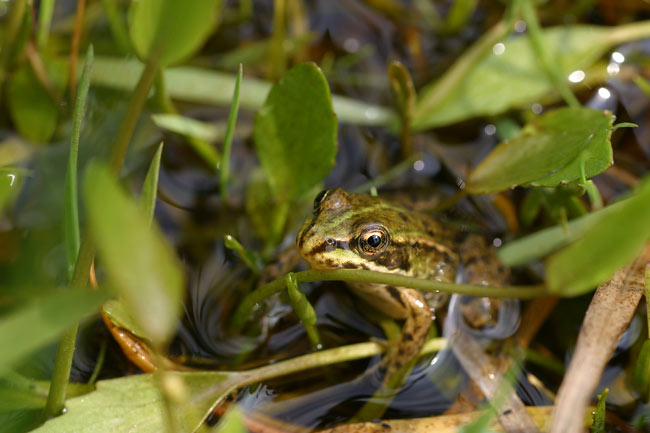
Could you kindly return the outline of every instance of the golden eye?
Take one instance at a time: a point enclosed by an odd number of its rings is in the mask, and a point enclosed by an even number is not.
[[[371,256],[383,252],[389,244],[389,236],[388,231],[383,227],[376,224],[365,229],[358,238],[358,246],[361,253]]]

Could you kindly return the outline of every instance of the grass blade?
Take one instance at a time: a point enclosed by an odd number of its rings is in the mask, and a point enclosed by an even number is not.
[[[239,107],[239,94],[243,73],[243,66],[240,64],[234,89],[232,101],[228,117],[227,126],[224,143],[220,174],[220,181],[221,197],[222,201],[227,202],[229,197],[228,192],[228,181],[230,174],[229,160],[230,158],[232,143]]]

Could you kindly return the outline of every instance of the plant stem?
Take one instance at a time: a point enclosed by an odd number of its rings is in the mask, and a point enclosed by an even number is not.
[[[607,29],[608,34],[607,39],[612,46],[635,40],[642,39],[650,37],[650,20],[646,20],[644,21],[611,27]]]
[[[70,373],[73,358],[78,327],[77,323],[63,333],[59,341],[51,384],[44,412],[45,419],[49,419],[60,414],[64,406],[66,391]]]
[[[382,284],[398,287],[407,287],[427,291],[437,291],[475,296],[506,297],[526,299],[548,295],[544,286],[523,286],[491,287],[479,285],[461,284],[448,283],[368,270],[346,269],[336,269],[334,270],[311,270],[294,273],[297,283],[320,281],[334,281],[338,280]],[[285,277],[280,277],[260,287],[246,296],[234,312],[231,321],[231,325],[236,328],[245,323],[255,305],[272,295],[285,289]]]
[[[74,29],[72,38],[69,65],[69,88],[72,101],[76,99],[77,83],[77,73],[78,53],[82,30],[83,24],[83,19],[85,11],[86,0],[77,0],[77,10],[76,12]]]
[[[381,344],[372,342],[367,342],[344,346],[336,348],[324,350],[291,359],[242,372],[248,376],[242,385],[245,386],[281,376],[295,373],[313,368],[325,366],[336,363],[360,359],[376,355],[382,353],[385,349]],[[446,340],[443,338],[438,338],[427,341],[421,350],[420,354],[430,353],[441,350],[446,347]]]
[[[535,52],[536,52],[549,79],[554,85],[568,105],[572,107],[580,107],[581,104],[572,92],[567,82],[564,78],[556,62],[551,58],[543,40],[543,33],[538,21],[534,7],[531,0],[522,0],[520,3],[520,11],[527,25],[529,33],[529,39]]]
[[[113,145],[110,157],[110,167],[114,174],[118,175],[124,160],[129,143],[152,84],[158,67],[158,62],[154,60],[148,61],[144,70],[133,93]],[[60,340],[55,362],[55,369],[45,411],[46,417],[51,417],[61,413],[64,404],[66,389],[73,357],[78,324],[66,331]],[[90,234],[88,228],[84,232],[75,267],[71,280],[70,287],[74,288],[86,286],[95,251],[95,243]]]
[[[147,62],[133,93],[119,129],[114,143],[109,161],[110,167],[114,174],[118,175],[123,163],[129,143],[138,120],[145,103],[158,69],[158,61],[150,58]]]
[[[50,27],[52,19],[54,8],[55,0],[44,0],[40,2],[38,24],[36,41],[39,52],[43,52],[47,44],[49,36]]]

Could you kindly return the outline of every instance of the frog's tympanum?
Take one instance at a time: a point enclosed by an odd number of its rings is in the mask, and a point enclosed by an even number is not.
[[[502,267],[498,264],[493,248],[487,246],[485,240],[477,235],[465,235],[429,215],[413,211],[379,198],[364,194],[348,193],[341,189],[323,191],[316,197],[312,216],[304,224],[297,237],[297,248],[313,269],[347,268],[372,270],[454,283],[461,268],[464,281],[474,284],[492,284],[503,281]],[[385,361],[387,370],[386,379],[414,359],[426,339],[432,320],[432,310],[439,307],[444,297],[431,293],[424,294],[414,289],[367,283],[351,283],[355,292],[376,308],[393,318],[405,321],[398,344],[389,351]]]

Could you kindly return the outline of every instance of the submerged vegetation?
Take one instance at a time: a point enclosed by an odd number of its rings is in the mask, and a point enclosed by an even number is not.
[[[0,394],[0,431],[184,432],[215,429],[229,432],[336,428],[347,431],[385,426],[358,424],[380,418],[396,429],[490,431],[498,424],[507,431],[578,431],[588,423],[594,431],[649,428],[650,315],[638,304],[650,288],[650,143],[648,139],[650,7],[644,2],[477,1],[137,0],[14,0],[0,4]],[[458,233],[480,233],[493,244],[501,264],[510,268],[509,285],[498,286],[487,278],[460,284],[366,269],[308,269],[294,245],[302,223],[318,208],[325,187],[379,196],[437,218]],[[397,354],[401,323],[352,295],[343,282],[419,289],[427,298],[456,293],[446,308],[435,309],[434,324],[416,362],[382,385],[382,358]],[[491,297],[497,324],[457,329],[454,320],[479,305],[468,296]]]

